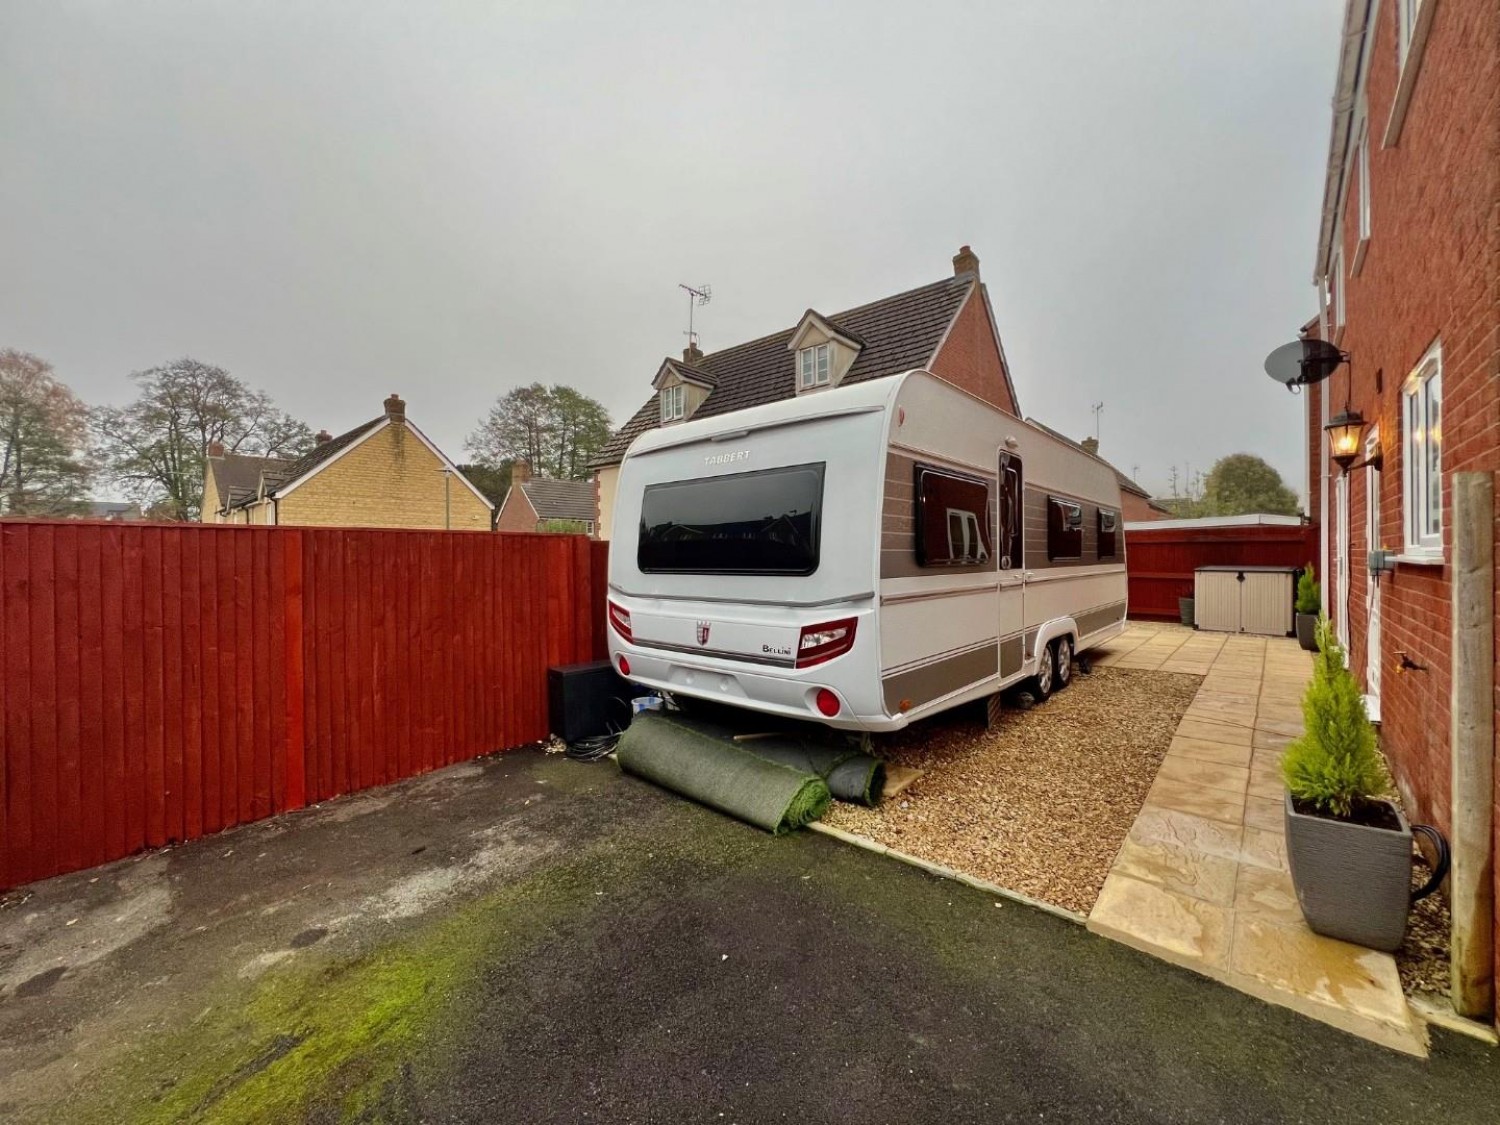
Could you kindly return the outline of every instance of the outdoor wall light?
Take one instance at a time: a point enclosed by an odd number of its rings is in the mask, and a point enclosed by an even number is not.
[[[1343,472],[1347,472],[1359,455],[1361,438],[1365,424],[1363,417],[1356,411],[1351,410],[1346,406],[1345,410],[1332,418],[1324,428],[1329,437],[1331,459],[1338,464]]]

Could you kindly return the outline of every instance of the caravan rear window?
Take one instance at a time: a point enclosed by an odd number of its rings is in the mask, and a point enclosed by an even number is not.
[[[922,566],[968,566],[988,563],[992,555],[988,506],[988,491],[986,482],[917,464],[916,469],[917,524],[916,546],[918,563]]]
[[[643,498],[636,565],[644,572],[808,575],[818,569],[824,466],[823,462],[647,486]]]

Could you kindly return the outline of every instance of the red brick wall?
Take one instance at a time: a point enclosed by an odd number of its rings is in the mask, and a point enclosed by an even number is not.
[[[1010,391],[1002,358],[996,342],[997,337],[986,303],[977,285],[969,296],[954,323],[946,340],[932,363],[931,370],[940,377],[1018,417],[1021,413]]]
[[[1400,550],[1403,540],[1400,394],[1403,381],[1435,340],[1441,340],[1443,359],[1443,494],[1446,556],[1451,559],[1451,473],[1500,468],[1500,7],[1491,0],[1445,0],[1433,13],[1431,30],[1402,133],[1395,148],[1382,144],[1398,81],[1393,5],[1381,5],[1367,85],[1370,127],[1372,234],[1360,273],[1346,282],[1347,329],[1339,342],[1353,362],[1325,384],[1333,410],[1342,407],[1347,387],[1351,405],[1380,430],[1383,455],[1380,544]],[[1449,709],[1450,602],[1449,568],[1402,564],[1382,581],[1382,743],[1415,817],[1448,828],[1450,804]],[[1351,666],[1361,675],[1366,667],[1366,474],[1358,468],[1350,474],[1351,572],[1349,599]],[[1355,260],[1359,228],[1356,192],[1349,193],[1343,218],[1344,260]],[[1396,672],[1397,654],[1403,651],[1426,671]],[[1308,451],[1320,455],[1321,436],[1313,414]]]
[[[536,515],[519,487],[513,486],[506,497],[496,522],[496,531],[533,532],[538,530]]]
[[[1146,498],[1122,490],[1122,514],[1125,521],[1146,521],[1170,519],[1172,515],[1155,510]]]

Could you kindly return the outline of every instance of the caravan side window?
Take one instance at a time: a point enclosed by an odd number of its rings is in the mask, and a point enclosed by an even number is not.
[[[1117,556],[1118,512],[1101,508],[1097,512],[1097,523],[1098,539],[1097,558],[1102,559],[1112,559]]]
[[[988,487],[984,481],[917,464],[916,471],[916,552],[920,566],[969,566],[987,563],[992,556],[988,507]]]
[[[1007,452],[1002,454],[1000,461],[1000,484],[998,510],[999,527],[997,548],[999,569],[1003,571],[1024,566],[1023,552],[1024,496],[1022,482],[1022,465],[1020,459]]]
[[[1048,501],[1048,560],[1080,559],[1082,555],[1082,536],[1083,519],[1082,506],[1077,502],[1050,495]]]

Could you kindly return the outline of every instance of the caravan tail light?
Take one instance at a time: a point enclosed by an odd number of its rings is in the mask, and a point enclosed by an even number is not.
[[[633,642],[630,612],[610,600],[607,604],[607,615],[610,624],[625,642]]]
[[[809,667],[832,659],[850,650],[855,639],[857,619],[849,618],[813,625],[801,628],[795,662],[797,668]]]
[[[838,696],[828,688],[820,688],[816,695],[815,701],[817,708],[822,715],[831,718],[839,713],[841,706]]]

